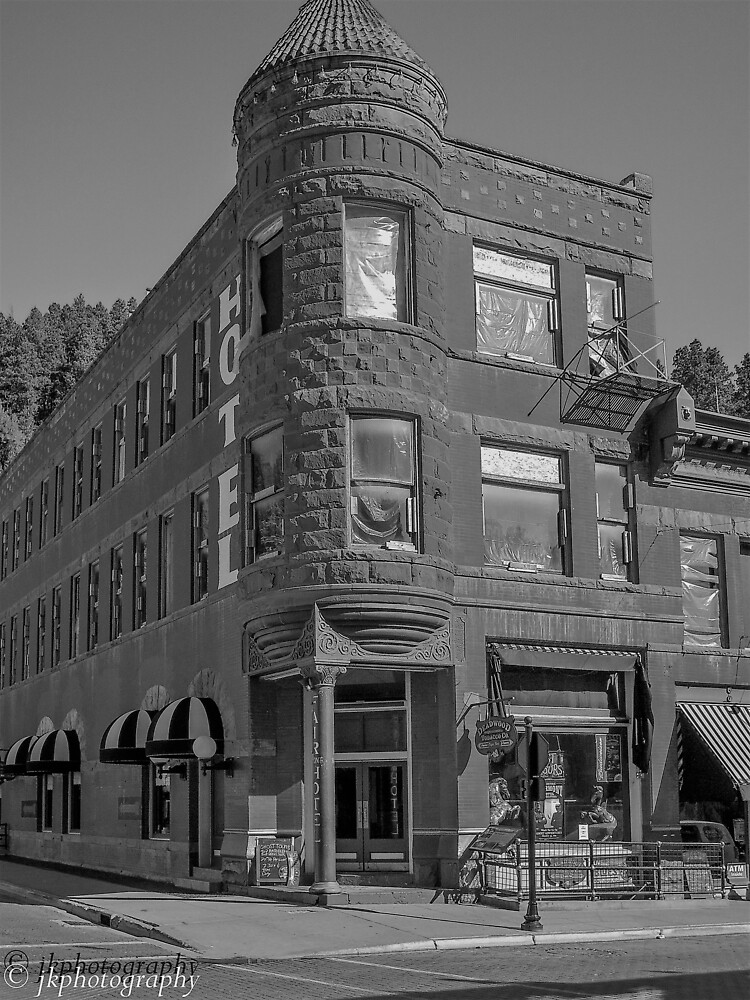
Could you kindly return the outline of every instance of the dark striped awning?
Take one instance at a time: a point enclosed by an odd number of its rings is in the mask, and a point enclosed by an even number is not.
[[[686,719],[720,764],[735,786],[750,783],[750,707],[737,705],[679,702],[677,706],[682,716]]]
[[[102,737],[99,758],[101,763],[124,764],[145,764],[149,762],[145,750],[146,741],[151,723],[157,713],[139,709],[125,713],[109,724]]]
[[[13,777],[27,773],[26,768],[30,748],[38,737],[32,735],[21,738],[12,744],[8,751],[2,766],[1,771],[5,777]]]
[[[31,774],[60,773],[80,770],[81,759],[78,735],[74,730],[55,730],[38,738],[31,747],[26,766],[26,773]]]
[[[216,753],[223,753],[224,743],[224,730],[220,710],[212,698],[186,697],[170,703],[152,722],[147,738],[145,750],[147,756],[151,758],[178,758],[195,759],[193,747],[194,741],[200,737],[209,737],[216,742]]]
[[[613,672],[618,671],[633,671],[637,653],[616,650],[587,647],[568,647],[518,642],[505,642],[493,641],[488,646],[489,651],[499,656],[503,665],[528,668],[539,667],[552,667],[564,669]]]

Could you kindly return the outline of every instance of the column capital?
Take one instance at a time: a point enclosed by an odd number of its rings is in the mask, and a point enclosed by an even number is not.
[[[346,673],[347,666],[337,663],[323,663],[313,662],[300,665],[300,678],[306,686],[316,689],[322,687],[333,687],[341,674]]]

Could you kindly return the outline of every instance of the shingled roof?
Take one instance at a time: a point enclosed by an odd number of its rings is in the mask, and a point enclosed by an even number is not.
[[[368,0],[306,0],[292,23],[251,76],[249,83],[271,69],[301,58],[344,52],[368,53],[407,61],[434,77],[434,73],[429,66],[391,27]]]

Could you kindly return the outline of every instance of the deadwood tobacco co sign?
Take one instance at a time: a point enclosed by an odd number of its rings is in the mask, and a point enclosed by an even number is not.
[[[483,720],[477,720],[475,738],[474,738],[476,749],[485,756],[497,751],[505,753],[513,748],[518,743],[518,734],[513,716],[505,717],[489,717]]]

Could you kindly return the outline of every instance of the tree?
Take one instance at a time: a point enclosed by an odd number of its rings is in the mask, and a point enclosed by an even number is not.
[[[672,364],[672,380],[683,385],[693,398],[697,408],[726,414],[734,412],[735,387],[732,374],[720,351],[714,347],[703,348],[700,339],[694,339],[689,345],[680,348],[675,352]]]
[[[735,415],[750,419],[750,351],[744,355],[744,356],[739,364],[735,366],[734,372],[735,388],[733,403],[733,411]]]

